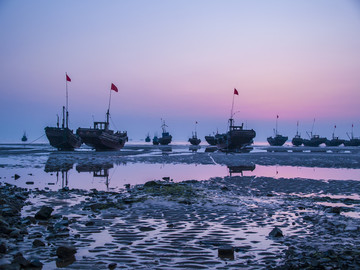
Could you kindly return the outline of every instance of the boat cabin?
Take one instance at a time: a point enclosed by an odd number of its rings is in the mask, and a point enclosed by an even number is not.
[[[94,122],[94,129],[108,130],[108,125],[110,125],[106,122]]]

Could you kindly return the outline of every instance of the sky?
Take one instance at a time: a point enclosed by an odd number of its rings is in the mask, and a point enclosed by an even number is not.
[[[56,115],[60,114],[65,101],[65,71],[72,80],[68,85],[69,97],[70,128],[91,127],[93,120],[104,121],[108,104],[111,82],[118,87],[119,93],[112,92],[110,112],[114,129],[127,131],[130,139],[137,141],[145,138],[146,134],[161,133],[161,119],[165,120],[175,140],[186,141],[194,129],[194,122],[198,122],[197,130],[200,138],[216,131],[225,132],[230,114],[234,87],[240,94],[234,98],[235,122],[254,129],[257,134],[255,141],[264,141],[272,135],[277,115],[279,132],[292,138],[296,132],[296,122],[302,135],[311,130],[315,118],[314,133],[330,137],[336,124],[336,135],[345,138],[354,123],[354,136],[360,136],[360,3],[356,0],[272,0],[217,0],[154,0],[109,0],[105,1],[83,0],[72,1],[22,0],[0,0],[0,142],[19,142],[25,130],[30,140],[46,141],[43,128],[56,125]]]

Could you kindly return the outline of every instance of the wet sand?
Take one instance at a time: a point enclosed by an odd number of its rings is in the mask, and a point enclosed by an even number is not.
[[[130,185],[117,192],[75,190],[63,189],[58,191],[21,189],[2,183],[1,188],[1,223],[0,269],[17,269],[21,263],[32,269],[53,269],[57,267],[68,269],[239,269],[355,269],[360,267],[360,181],[346,180],[320,180],[292,178],[280,179],[265,177],[246,177],[238,176],[212,178],[202,182],[189,179],[176,183],[168,179],[160,179],[140,185]],[[73,158],[86,164],[105,162],[153,162],[213,164],[232,166],[255,164],[260,165],[276,164],[280,165],[340,168],[360,168],[359,153],[302,153],[262,152],[243,154],[233,154],[200,152],[188,154],[174,147],[169,154],[140,147],[134,147],[121,152],[109,153],[80,152],[52,154],[53,166],[60,166]],[[37,157],[22,150],[15,159],[23,162],[1,162],[4,168],[19,165],[27,169],[33,166],[45,166],[50,152],[36,150]],[[34,218],[43,205],[54,209],[46,219]],[[60,246],[67,246],[76,249],[75,255],[62,256],[57,253]],[[273,228],[277,228],[282,232],[271,237]],[[18,252],[22,252],[23,258],[19,257]],[[35,160],[30,164],[27,159]]]

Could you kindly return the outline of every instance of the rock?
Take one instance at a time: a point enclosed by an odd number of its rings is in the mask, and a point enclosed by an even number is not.
[[[38,239],[35,239],[33,242],[33,246],[36,247],[45,246],[45,243]]]
[[[16,180],[20,178],[20,175],[16,174],[15,173],[14,178]]]
[[[143,227],[139,227],[139,230],[143,232],[147,231],[151,231],[156,230],[154,228],[145,226],[141,226]]]
[[[159,185],[161,184],[159,184],[155,181],[151,180],[153,181],[149,181],[144,184],[144,187],[155,187]]]
[[[5,254],[7,250],[6,244],[4,243],[0,243],[0,252],[1,254]]]
[[[14,259],[12,263],[13,264],[21,265],[20,266],[20,268],[25,268],[30,267],[31,263],[26,259],[23,256],[20,252],[14,255]]]
[[[50,207],[46,206],[42,206],[40,210],[35,214],[35,218],[38,219],[43,220],[47,220],[51,217],[51,213],[52,213],[54,209]]]
[[[341,208],[339,207],[332,207],[330,211],[330,213],[340,214],[341,210]]]
[[[269,234],[270,237],[283,237],[283,234],[281,230],[277,227],[275,227]]]
[[[39,261],[40,260],[34,259],[36,260],[32,260],[30,263],[30,264],[29,268],[34,269],[42,269],[43,265],[44,264]]]
[[[234,248],[231,246],[226,245],[224,246],[220,246],[218,249],[218,257],[222,259],[227,259],[234,260]]]
[[[110,263],[108,266],[109,269],[112,270],[116,268],[117,264],[115,263]]]
[[[56,255],[61,259],[67,259],[72,257],[76,252],[76,248],[72,246],[59,246],[56,251]]]
[[[95,225],[95,222],[93,221],[89,221],[85,223],[85,226],[91,226]]]

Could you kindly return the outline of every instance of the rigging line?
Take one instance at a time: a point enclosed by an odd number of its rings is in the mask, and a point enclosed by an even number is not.
[[[44,134],[40,136],[40,137],[36,139],[31,142],[25,144],[27,145],[31,144],[45,136],[46,135],[44,132]]]
[[[111,115],[110,114],[110,119],[113,126],[114,124],[115,129],[118,130],[118,129],[113,120],[112,119]]]

